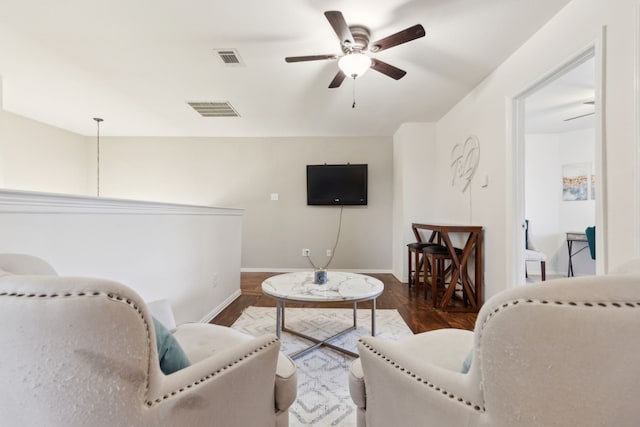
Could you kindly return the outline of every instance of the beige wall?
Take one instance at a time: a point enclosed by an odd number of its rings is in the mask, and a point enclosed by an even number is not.
[[[245,209],[243,229],[242,266],[245,270],[270,270],[308,268],[309,264],[301,255],[302,248],[310,248],[313,262],[318,266],[328,261],[325,250],[333,247],[338,229],[340,208],[336,207],[311,207],[306,205],[306,165],[328,163],[367,163],[369,167],[369,206],[344,208],[340,241],[330,268],[364,271],[391,271],[391,225],[393,189],[392,138],[369,137],[355,138],[160,138],[114,137],[101,139],[101,194],[106,197],[164,201],[222,207],[237,207]],[[278,193],[279,201],[270,201],[271,193]]]
[[[309,268],[309,263],[301,254],[302,248],[310,248],[313,262],[323,266],[328,260],[325,250],[333,248],[338,229],[340,209],[336,207],[310,207],[306,205],[306,165],[328,163],[367,163],[369,167],[369,184],[368,207],[344,207],[340,240],[330,267],[364,272],[391,271],[391,232],[393,192],[393,156],[392,139],[379,137],[343,138],[195,138],[101,137],[100,170],[100,197],[168,202],[223,207],[245,208],[243,227],[242,266],[244,270],[285,270]],[[5,188],[45,192],[96,195],[96,150],[95,137],[84,137],[6,112],[5,119],[7,137],[3,141]],[[279,201],[270,201],[271,193],[278,193]]]
[[[3,115],[3,121],[4,129],[0,145],[3,163],[2,172],[3,187],[11,189],[83,195],[88,195],[87,176],[88,169],[86,157],[88,152],[89,142],[87,138],[59,128],[54,127],[5,111]]]
[[[481,224],[485,227],[485,275],[486,297],[512,285],[509,273],[515,256],[509,249],[514,237],[510,230],[512,201],[510,194],[511,145],[509,101],[599,38],[605,26],[605,111],[606,175],[607,236],[606,247],[612,269],[638,251],[637,201],[639,192],[637,180],[638,142],[635,135],[637,98],[635,89],[637,48],[635,33],[638,10],[638,0],[574,0],[434,125],[426,139],[414,129],[399,129],[394,147],[391,138],[258,138],[254,139],[196,138],[103,138],[102,191],[107,196],[246,208],[243,236],[243,267],[249,269],[294,268],[307,267],[299,251],[308,246],[317,264],[325,260],[324,251],[332,246],[338,219],[336,208],[307,208],[304,199],[304,165],[308,163],[366,162],[370,164],[370,206],[345,209],[343,232],[333,268],[365,270],[392,270],[401,276],[403,239],[412,220]],[[70,136],[50,146],[35,132],[24,144],[34,144],[28,151],[15,140],[8,150],[5,145],[5,187],[41,190],[54,186],[54,191],[86,193],[95,188],[93,138],[87,138],[85,161],[75,162],[82,152],[82,137]],[[474,182],[464,194],[452,188],[449,166],[451,149],[470,135],[476,135],[481,143],[480,161]],[[419,200],[412,209],[408,182],[419,182],[425,171],[407,155],[412,144],[428,157],[432,170],[425,179],[431,199],[428,203]],[[68,168],[51,171],[51,158],[65,156],[54,164],[68,164]],[[50,182],[55,173],[73,174],[55,185]],[[269,201],[270,192],[281,195],[278,202]],[[88,179],[75,181],[85,167]],[[487,175],[489,185],[482,188],[480,179]],[[42,157],[54,145],[62,147]]]

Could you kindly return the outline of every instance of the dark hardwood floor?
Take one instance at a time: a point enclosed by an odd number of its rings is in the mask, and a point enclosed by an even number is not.
[[[415,333],[444,328],[455,328],[473,330],[477,313],[449,313],[433,309],[430,299],[425,300],[422,288],[418,290],[411,288],[399,281],[392,274],[368,274],[381,280],[385,286],[384,292],[377,300],[377,309],[397,309],[411,330]],[[278,273],[241,273],[241,296],[232,303],[210,322],[230,327],[247,306],[275,307],[275,300],[262,294],[261,285],[263,280]],[[330,305],[304,304],[304,307],[339,308],[351,308],[352,304],[337,303]],[[370,302],[363,302],[358,305],[359,308],[371,308]],[[302,307],[303,305],[289,303],[286,307]]]

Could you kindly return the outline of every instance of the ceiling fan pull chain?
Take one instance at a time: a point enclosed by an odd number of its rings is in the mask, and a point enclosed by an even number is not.
[[[352,109],[354,109],[356,104],[355,95],[356,97],[355,92],[356,80],[357,79],[353,78],[353,85],[352,96],[353,98]]]

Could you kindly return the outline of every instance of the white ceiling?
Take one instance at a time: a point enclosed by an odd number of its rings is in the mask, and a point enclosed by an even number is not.
[[[5,110],[85,135],[95,135],[94,117],[102,117],[101,135],[158,136],[391,136],[403,122],[436,121],[570,0],[329,0],[103,0],[0,0],[0,75],[3,79],[3,100]],[[426,37],[378,53],[374,56],[408,72],[398,82],[372,69],[355,82],[357,106],[352,110],[353,82],[347,78],[339,89],[327,89],[338,68],[335,60],[285,64],[284,57],[341,53],[338,39],[322,13],[327,10],[341,10],[349,24],[367,25],[374,41],[418,23],[426,28]],[[189,101],[229,101],[240,114],[239,118],[202,118],[185,103]],[[214,52],[216,48],[236,48],[245,65],[238,67],[224,66]]]
[[[595,124],[594,115],[595,108],[593,104],[584,104],[595,99],[595,60],[591,58],[550,82],[525,99],[525,125],[527,133],[560,133],[580,129],[593,128]]]

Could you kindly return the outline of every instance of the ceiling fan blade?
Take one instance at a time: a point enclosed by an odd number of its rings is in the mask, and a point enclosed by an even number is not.
[[[371,44],[369,50],[373,52],[377,52],[402,44],[425,36],[425,31],[422,25],[418,24],[413,26],[377,41]]]
[[[346,77],[346,75],[340,70],[338,70],[338,71],[334,78],[331,82],[329,86],[329,88],[336,88],[340,86]]]
[[[371,68],[396,80],[400,79],[406,75],[406,71],[400,69],[387,63],[381,61],[373,58]]]
[[[324,14],[327,19],[337,35],[340,41],[341,45],[353,45],[353,37],[351,32],[341,12],[339,11],[326,11]]]
[[[300,62],[309,61],[320,60],[335,59],[339,57],[336,55],[330,54],[332,55],[316,55],[304,56],[290,57],[286,57],[285,60],[287,63]]]
[[[592,112],[588,113],[572,117],[563,120],[566,122],[581,118],[593,115],[595,114],[595,112]]]

